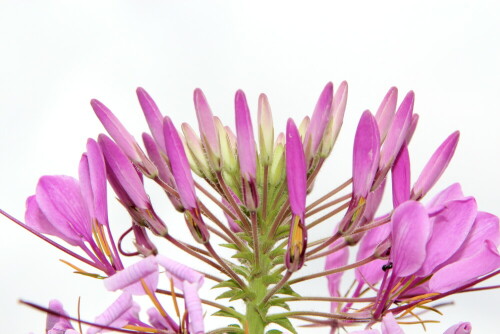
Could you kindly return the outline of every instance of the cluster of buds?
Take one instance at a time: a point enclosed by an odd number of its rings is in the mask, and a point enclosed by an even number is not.
[[[311,115],[298,123],[289,118],[285,132],[275,136],[270,104],[264,93],[258,97],[257,142],[246,95],[240,89],[235,96],[235,132],[214,115],[202,91],[194,90],[194,103],[199,125],[199,135],[187,124],[182,124],[179,131],[168,116],[164,116],[144,88],[137,89],[138,98],[151,132],[142,135],[145,151],[108,108],[96,99],[90,103],[109,135],[100,134],[97,141],[89,139],[79,167],[79,180],[66,176],[42,176],[33,195],[28,198],[24,223],[1,211],[7,217],[91,269],[63,260],[79,274],[103,280],[106,290],[122,292],[117,300],[91,322],[69,316],[56,299],[47,308],[24,302],[48,313],[46,334],[80,334],[82,323],[88,325],[88,334],[110,331],[129,333],[218,333],[249,334],[297,332],[297,325],[324,327],[332,333],[344,328],[352,333],[380,333],[375,327],[380,321],[382,334],[403,333],[400,323],[426,324],[425,312],[438,311],[436,302],[454,293],[475,290],[474,286],[500,272],[500,237],[499,218],[478,210],[475,198],[464,196],[459,184],[450,185],[429,201],[424,198],[447,168],[458,142],[459,132],[452,133],[438,148],[413,184],[411,180],[409,145],[419,117],[413,113],[414,93],[410,91],[398,106],[396,87],[389,90],[375,115],[367,110],[360,117],[353,144],[352,177],[308,204],[317,176],[334,146],[342,125],[348,94],[347,82],[342,82],[334,93],[333,83],[326,84]],[[144,187],[144,182],[154,182],[164,191],[174,209],[181,213],[195,244],[184,241],[169,231],[168,226],[157,214]],[[130,214],[130,224],[119,238],[113,238],[108,220],[107,183],[111,185],[119,202]],[[214,272],[200,272],[174,260],[158,251],[163,241],[210,266]],[[324,296],[299,295],[293,288],[297,283],[326,279]],[[207,310],[215,310],[211,315],[235,319],[225,327],[206,329],[209,323],[205,319]],[[139,306],[134,300],[136,295],[147,295],[153,306],[148,310],[148,323],[140,319]],[[321,224],[331,226],[332,234],[319,240],[308,240],[308,231]],[[299,272],[310,260],[325,259],[325,270],[306,275]],[[393,208],[385,212],[378,212],[388,182],[392,185]],[[302,302],[330,303],[330,312],[303,310],[296,304]],[[221,292],[215,300],[201,299],[199,289],[205,283]],[[470,334],[471,325],[465,322],[452,326],[444,334]],[[343,292],[343,272],[355,271],[353,287]],[[131,231],[134,237],[135,251],[126,252],[121,243]],[[168,314],[158,295],[169,295],[175,314]],[[221,246],[233,253],[231,258],[221,257]],[[210,203],[201,202],[196,192],[201,192]],[[355,251],[356,261],[349,264],[349,253]],[[127,265],[129,256],[140,259]],[[228,304],[217,303],[218,299],[228,299]],[[184,309],[179,306],[178,299],[184,299]],[[363,325],[365,330],[351,329]],[[77,331],[71,321],[80,325]],[[293,312],[288,305],[295,302]]]

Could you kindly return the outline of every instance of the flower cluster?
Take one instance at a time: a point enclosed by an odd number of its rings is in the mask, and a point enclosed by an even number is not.
[[[46,334],[76,334],[85,323],[89,334],[111,331],[129,333],[252,333],[297,333],[297,325],[325,327],[333,334],[344,328],[353,333],[381,333],[373,327],[380,321],[382,334],[404,333],[399,324],[411,323],[425,326],[427,312],[440,313],[436,301],[455,293],[474,290],[475,285],[500,272],[500,224],[496,216],[479,210],[474,198],[464,195],[459,184],[450,185],[430,200],[425,198],[447,167],[458,143],[459,132],[453,133],[439,146],[414,182],[411,178],[409,145],[418,121],[418,115],[413,113],[414,93],[410,91],[398,105],[398,90],[391,87],[375,114],[365,110],[359,121],[353,144],[352,177],[313,201],[315,180],[332,150],[341,129],[348,96],[348,84],[343,81],[335,91],[331,82],[322,91],[311,117],[307,116],[299,123],[289,118],[285,132],[275,136],[270,104],[264,94],[259,96],[256,132],[245,95],[240,89],[235,96],[235,132],[214,115],[202,91],[194,90],[194,100],[200,135],[186,122],[178,129],[168,116],[163,116],[153,100],[143,88],[137,89],[138,98],[151,132],[142,134],[144,150],[108,108],[96,99],[90,104],[109,135],[102,134],[88,141],[80,162],[77,179],[66,176],[43,176],[39,181],[34,195],[28,198],[24,224],[2,211],[7,217],[82,263],[63,261],[81,275],[103,280],[106,290],[121,291],[119,298],[92,321],[85,321],[68,315],[56,299],[47,308],[24,302],[48,313]],[[172,234],[155,209],[144,187],[144,182],[154,182],[164,191],[174,209],[181,214],[195,243],[187,242]],[[118,239],[113,236],[108,218],[107,183],[130,216],[130,224]],[[167,243],[211,267],[214,272],[200,272],[174,260],[175,254],[161,254],[160,243]],[[300,295],[293,289],[297,283],[326,279],[325,296]],[[320,224],[329,224],[334,233],[319,240],[308,240],[308,232]],[[207,329],[206,312],[214,311],[211,315],[232,318],[226,327]],[[324,271],[305,275],[300,273],[305,263],[321,258],[326,262]],[[298,302],[329,303],[331,312],[301,310]],[[379,209],[387,183],[391,184],[393,208],[381,213]],[[141,320],[140,305],[133,299],[140,295],[149,296],[148,322]],[[203,284],[221,292],[216,300],[202,299],[198,293]],[[464,322],[450,327],[444,334],[470,334],[471,324]],[[131,253],[122,247],[123,240],[132,232],[136,249]],[[354,270],[354,281],[348,290],[343,273]],[[158,295],[172,296],[168,308]],[[231,258],[221,256],[221,247],[232,252]],[[355,262],[349,263],[349,252],[355,252]],[[128,264],[130,256],[138,259],[132,264]],[[218,299],[228,299],[226,304],[217,303]],[[365,330],[351,329],[364,324]],[[199,192],[207,201],[200,201]]]

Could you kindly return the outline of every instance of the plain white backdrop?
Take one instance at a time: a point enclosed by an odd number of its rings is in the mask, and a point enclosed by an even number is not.
[[[245,90],[255,117],[258,93],[267,92],[273,111],[277,131],[283,131],[288,116],[299,120],[311,111],[325,82],[333,81],[336,86],[343,80],[349,81],[349,97],[343,131],[312,196],[316,197],[344,181],[350,172],[353,135],[357,121],[365,108],[375,112],[388,87],[398,86],[401,98],[410,88],[416,92],[415,112],[420,115],[420,123],[410,147],[413,176],[417,175],[436,147],[454,130],[461,130],[461,139],[454,160],[434,191],[460,180],[466,194],[475,195],[482,210],[500,214],[497,190],[500,186],[499,163],[500,22],[497,17],[500,7],[498,1],[349,1],[310,2],[170,1],[2,1],[0,7],[0,207],[22,219],[25,199],[33,193],[39,176],[47,174],[77,175],[77,166],[87,138],[104,131],[90,108],[89,99],[98,98],[115,112],[132,134],[138,137],[147,127],[135,96],[136,86],[144,86],[155,99],[163,113],[171,116],[176,124],[187,121],[196,127],[192,96],[193,88],[202,87],[214,112],[233,127],[233,94],[239,88]],[[20,297],[45,305],[52,297],[64,301],[68,311],[75,315],[77,297],[82,295],[82,319],[92,319],[117,296],[106,292],[99,281],[77,276],[57,259],[69,258],[2,217],[0,221],[0,329],[6,333],[44,333],[45,314],[18,304]],[[439,333],[457,321],[472,321],[474,333],[497,333],[500,291],[492,291],[454,297],[457,305],[443,309],[445,316],[429,315],[431,319],[442,320],[442,324],[430,325],[428,332]],[[158,191],[151,190],[153,199],[173,232],[185,233],[184,223]],[[129,221],[110,195],[111,221],[119,232]],[[326,281],[300,287],[310,295],[326,295]],[[407,326],[407,333],[419,333],[423,328]],[[323,264],[316,264],[306,270],[320,270]],[[320,233],[331,233],[333,222]],[[318,333],[314,330],[299,329],[299,333]]]

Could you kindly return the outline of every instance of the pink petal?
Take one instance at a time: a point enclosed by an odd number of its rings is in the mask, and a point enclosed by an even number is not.
[[[257,157],[254,137],[252,123],[248,106],[244,92],[240,90],[238,90],[235,96],[235,114],[237,138],[237,150],[241,173],[241,176],[249,182],[253,182],[256,178],[256,157]]]
[[[379,162],[379,149],[380,141],[377,124],[374,118],[369,111],[365,111],[360,120],[357,128],[354,142],[353,161],[353,198],[366,198],[372,186]]]
[[[129,314],[127,313],[132,310],[134,306],[132,299],[132,295],[126,292],[125,292],[119,296],[116,301],[105,310],[102,314],[95,318],[95,323],[99,325],[118,327],[123,327],[129,323],[128,318]],[[99,327],[91,327],[87,330],[87,334],[95,334],[100,332],[103,330]]]
[[[383,317],[382,322],[382,334],[404,334],[403,330],[401,328],[397,323],[392,313],[388,313]]]
[[[155,141],[163,153],[167,152],[166,151],[163,130],[163,116],[159,110],[159,109],[154,101],[150,96],[143,88],[139,87],[136,91],[139,101],[152,135]]]
[[[292,119],[288,119],[286,137],[286,171],[290,205],[292,213],[303,218],[305,211],[305,209],[307,186],[306,163],[301,139],[297,128]]]
[[[380,244],[388,238],[391,231],[391,224],[384,224],[368,231],[362,239],[357,253],[356,260],[359,261],[373,255]],[[366,282],[373,285],[380,281],[384,274],[384,272],[381,267],[388,262],[385,260],[375,260],[356,269],[355,274],[358,282]]]
[[[40,209],[51,224],[58,230],[67,237],[73,240],[77,240],[80,238],[87,240],[92,240],[90,216],[84,200],[81,194],[79,185],[77,180],[68,176],[43,176],[38,183],[36,191],[36,200]]]
[[[383,142],[385,139],[393,120],[396,109],[398,93],[397,87],[391,87],[385,96],[379,107],[375,116],[377,121],[380,132],[381,141]]]
[[[191,283],[187,281],[183,281],[183,290],[185,302],[186,310],[189,316],[191,332],[195,334],[204,334],[203,307],[202,309],[201,301],[198,295],[198,291],[199,287],[197,283]]]
[[[468,322],[462,322],[453,326],[446,330],[443,334],[470,334],[472,330],[472,327],[470,323]]]
[[[167,314],[168,320],[168,321],[162,316],[156,308],[151,308],[146,311],[148,312],[147,313],[149,318],[149,323],[156,329],[161,329],[170,330],[176,333],[179,331],[179,327],[171,317]]]
[[[408,151],[406,144],[404,144],[394,163],[392,167],[392,185],[393,203],[394,209],[402,203],[410,199],[410,184],[411,180],[410,171],[410,163]]]
[[[413,201],[407,201],[396,208],[393,214],[391,222],[392,226],[392,240],[391,257],[393,264],[393,273],[398,277],[407,277],[417,272],[422,266],[426,258],[426,246],[430,233],[430,220],[424,207],[421,203]]]
[[[465,197],[462,191],[460,184],[455,183],[438,193],[426,206],[430,212],[438,211],[441,210],[443,205],[448,202],[461,199]]]
[[[427,244],[426,249],[427,258],[418,274],[420,276],[426,276],[432,273],[435,268],[442,264],[447,260],[460,248],[467,237],[476,217],[477,211],[477,205],[475,199],[471,197],[466,199],[453,201],[446,204],[446,208],[437,215],[431,219],[432,229],[431,236]]]
[[[67,318],[51,314],[47,314],[46,325],[46,332],[56,327],[61,330],[73,329],[73,327]],[[58,313],[67,317],[68,313],[64,310],[62,303],[58,300],[54,299],[49,302],[49,309]]]
[[[197,284],[200,288],[203,284],[204,280],[204,276],[200,273],[193,269],[185,265],[170,259],[162,255],[157,255],[156,258],[159,264],[166,269],[168,275],[169,275],[180,281],[186,281],[190,283]]]
[[[457,130],[447,138],[438,148],[434,153],[422,171],[418,179],[413,187],[412,194],[412,199],[419,199],[427,193],[437,181],[447,167],[453,156],[459,140],[459,133]]]
[[[325,270],[328,270],[344,266],[348,264],[349,251],[348,247],[344,247],[336,252],[329,254],[326,259]],[[342,277],[344,272],[340,272],[338,273],[331,274],[327,276],[329,293],[331,297],[337,297],[341,296],[340,291],[340,286]],[[331,312],[334,313],[337,311],[338,302],[331,302]],[[340,241],[332,244],[329,248],[333,248],[338,245]]]
[[[479,277],[499,268],[500,266],[500,255],[494,243],[487,239],[483,244],[478,252],[471,256],[450,264],[437,271],[432,277],[429,282],[429,286],[432,292],[439,292],[443,293],[459,287],[476,279]]]
[[[500,233],[499,218],[491,214],[484,212],[478,212],[473,225],[464,243],[453,257],[452,260],[457,261],[458,259],[468,257],[474,255],[482,246],[486,240],[490,240],[497,247],[500,243]]]
[[[146,294],[141,282],[142,279],[151,291],[155,291],[157,287],[159,274],[157,262],[155,256],[149,256],[132,265],[127,267],[123,270],[118,272],[104,280],[104,285],[109,291],[123,290],[133,295],[142,295]]]
[[[212,154],[218,159],[220,159],[220,150],[219,137],[214,123],[213,116],[212,112],[203,93],[200,88],[195,89],[193,98],[197,116],[199,127],[200,134],[205,147],[209,155]]]

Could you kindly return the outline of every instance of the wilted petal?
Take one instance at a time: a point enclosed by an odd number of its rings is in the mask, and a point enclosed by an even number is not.
[[[128,196],[135,206],[145,209],[149,208],[149,199],[145,192],[144,187],[136,170],[129,160],[115,143],[110,138],[103,134],[98,136],[98,141],[103,153],[108,169],[107,167],[108,178],[110,178],[110,182],[118,196],[122,199],[120,195],[120,190],[117,191],[117,186],[121,187],[127,197]],[[112,180],[119,185],[113,184]]]
[[[375,116],[380,132],[381,143],[385,140],[385,139],[393,120],[396,108],[397,103],[398,91],[396,87],[391,87],[385,96],[379,107]]]
[[[447,167],[453,156],[459,139],[459,133],[457,130],[447,138],[438,148],[434,153],[422,171],[418,179],[413,187],[412,194],[412,199],[420,199],[428,192],[437,181]]]
[[[418,273],[419,276],[426,276],[432,273],[435,268],[442,264],[452,256],[462,245],[469,233],[474,222],[477,212],[477,207],[475,199],[470,197],[466,199],[453,201],[446,204],[445,209],[432,218],[432,232],[427,244],[426,249],[427,258],[422,267]]]
[[[185,302],[186,310],[189,316],[191,333],[196,334],[204,334],[203,307],[202,309],[201,301],[198,295],[198,291],[199,287],[197,283],[191,283],[187,281],[183,281],[183,290]]]
[[[395,209],[391,222],[392,226],[392,240],[391,257],[393,264],[393,273],[398,277],[407,277],[417,272],[422,266],[426,258],[426,246],[430,233],[430,220],[424,207],[421,203],[413,201],[407,201]]]
[[[195,89],[193,98],[197,116],[200,134],[212,166],[217,169],[220,169],[221,155],[218,133],[215,126],[212,112],[201,89]]]
[[[459,287],[474,280],[479,277],[499,268],[500,266],[500,255],[494,243],[487,239],[483,244],[478,252],[471,256],[450,264],[437,271],[432,277],[429,282],[429,287],[432,292],[439,292],[443,293]]]
[[[115,327],[119,328],[124,326],[129,323],[129,313],[134,307],[131,294],[125,292],[119,296],[117,300],[102,313],[102,314],[95,318],[95,324]],[[102,329],[98,327],[91,327],[87,330],[87,334],[94,334],[98,333],[102,331]]]
[[[123,290],[133,295],[143,295],[147,293],[142,285],[141,281],[144,281],[150,291],[155,291],[158,283],[158,277],[159,275],[157,262],[155,256],[149,256],[132,265],[127,267],[123,270],[118,272],[104,280],[104,285],[109,291]]]
[[[395,115],[381,150],[380,157],[380,169],[384,170],[390,167],[400,150],[402,145],[406,140],[412,120],[412,116],[414,100],[414,94],[411,90],[401,103]]]
[[[408,151],[406,144],[404,144],[394,163],[392,167],[392,185],[393,203],[394,209],[402,203],[410,199],[410,181],[411,183],[410,163]]]
[[[73,240],[77,240],[82,237],[85,240],[92,240],[90,216],[84,200],[81,194],[79,183],[76,179],[68,176],[43,176],[38,183],[36,191],[36,200],[41,210],[49,222],[64,235]]]
[[[375,119],[369,111],[365,111],[360,120],[357,128],[354,142],[353,159],[353,199],[366,198],[372,186],[379,162],[379,149],[380,141],[378,129]]]
[[[136,91],[140,104],[153,137],[157,144],[164,153],[166,152],[164,136],[163,131],[163,117],[159,109],[154,101],[150,96],[143,88],[139,87]]]
[[[193,269],[185,265],[170,259],[162,255],[157,255],[156,259],[160,265],[166,269],[168,275],[180,281],[186,281],[190,283],[195,283],[200,288],[203,284],[204,280],[204,276],[200,273]]]
[[[382,334],[404,334],[403,330],[401,328],[397,323],[392,313],[388,313],[383,317],[382,322]]]
[[[237,144],[237,150],[242,177],[250,182],[255,182],[256,174],[256,151],[252,123],[248,106],[245,95],[242,90],[238,90],[235,96],[235,116],[236,122]]]
[[[298,130],[292,119],[289,119],[287,123],[286,142],[286,165],[287,181],[290,205],[292,213],[299,216],[304,220],[307,186],[306,163],[302,144]]]
[[[193,208],[197,207],[196,197],[194,187],[194,182],[183,145],[178,133],[169,117],[165,117],[164,122],[164,132],[167,155],[169,159],[173,175],[175,179],[181,202],[185,208]]]
[[[259,96],[258,113],[259,135],[260,158],[263,164],[267,166],[271,163],[272,156],[274,144],[274,131],[272,115],[270,106],[267,97],[264,93]]]
[[[472,330],[472,327],[470,323],[468,322],[462,322],[453,326],[446,330],[443,334],[470,334]]]

